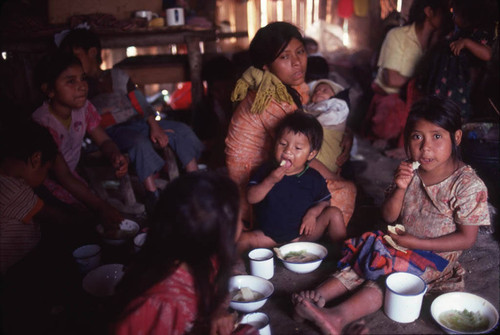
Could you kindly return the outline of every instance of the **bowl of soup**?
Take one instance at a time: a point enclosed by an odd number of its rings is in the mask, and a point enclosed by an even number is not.
[[[274,249],[278,257],[282,262],[285,267],[291,271],[298,273],[308,273],[317,269],[328,254],[328,252],[326,248],[320,244],[311,242],[293,242]]]
[[[274,286],[270,281],[257,276],[247,275],[238,275],[230,278],[229,285],[229,291],[231,299],[230,303],[230,307],[238,311],[246,313],[253,312],[257,310],[263,306],[274,291]]]
[[[138,223],[129,219],[125,219],[119,224],[118,229],[114,230],[106,231],[101,223],[97,226],[97,230],[106,244],[114,246],[119,246],[124,244],[131,240],[136,236],[140,229],[140,227]]]
[[[445,332],[449,334],[481,334],[490,332],[498,325],[499,316],[498,312],[494,306],[487,300],[477,295],[464,292],[450,292],[439,296],[431,303],[431,314],[434,319]]]

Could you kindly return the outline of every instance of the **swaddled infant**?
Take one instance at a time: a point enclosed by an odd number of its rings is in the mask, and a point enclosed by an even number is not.
[[[316,158],[324,164],[329,169],[336,174],[339,167],[336,163],[337,157],[341,154],[342,150],[340,143],[344,134],[346,124],[346,120],[349,113],[349,108],[345,100],[335,98],[335,95],[344,90],[342,86],[330,80],[322,79],[313,83],[311,89],[311,93],[310,103],[304,106],[306,112],[315,116],[323,127],[324,135],[323,143],[321,149]]]

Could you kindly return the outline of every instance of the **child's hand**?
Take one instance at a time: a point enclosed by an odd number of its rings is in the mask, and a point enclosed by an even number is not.
[[[230,335],[234,328],[237,320],[237,313],[229,313],[225,310],[218,309],[213,316],[211,322],[210,331],[210,335]]]
[[[115,230],[119,229],[119,225],[123,220],[124,218],[122,214],[115,208],[107,203],[103,201],[103,202],[99,209],[99,213],[103,223],[105,230]]]
[[[394,182],[398,188],[402,189],[406,189],[410,183],[414,173],[414,171],[412,167],[412,163],[403,161],[401,163],[396,171],[394,178]]]
[[[450,48],[452,52],[455,56],[458,56],[460,53],[462,49],[466,48],[466,45],[467,39],[460,38],[460,39],[450,43]]]
[[[112,157],[112,164],[115,170],[115,173],[116,177],[120,178],[124,176],[127,173],[128,169],[128,161],[126,157],[122,154],[114,154]]]
[[[285,175],[287,170],[291,167],[291,162],[287,160],[284,160],[285,163],[283,165],[281,162],[280,166],[271,172],[269,176],[270,181],[275,184],[276,183],[280,181]]]
[[[398,234],[389,233],[389,234],[396,243],[400,246],[410,249],[418,249],[418,243],[420,239],[412,235],[397,229]]]
[[[161,148],[165,148],[168,144],[169,143],[169,139],[166,133],[167,132],[173,132],[173,130],[165,130],[161,129],[158,125],[158,127],[151,127],[150,132],[150,138],[153,143],[157,145]]]
[[[299,232],[300,235],[309,235],[313,233],[316,223],[316,217],[312,215],[307,215],[307,214],[303,217]]]

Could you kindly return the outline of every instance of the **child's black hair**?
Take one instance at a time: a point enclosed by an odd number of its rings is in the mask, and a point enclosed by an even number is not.
[[[7,158],[13,158],[27,163],[32,155],[37,152],[41,152],[41,163],[51,162],[55,160],[58,152],[58,148],[53,138],[48,129],[31,120],[5,126],[1,131],[0,136],[0,160]]]
[[[71,30],[66,36],[65,36],[60,45],[59,48],[67,52],[72,53],[74,48],[81,48],[87,52],[88,52],[90,48],[95,47],[97,51],[96,56],[97,64],[102,64],[101,49],[101,45],[99,37],[97,34],[90,30],[81,28]]]
[[[454,15],[460,15],[464,21],[465,27],[461,28],[470,30],[478,28],[487,29],[492,29],[495,21],[498,20],[498,8],[494,7],[493,1],[489,0],[452,0],[451,3]]]
[[[417,122],[422,119],[432,123],[448,131],[452,142],[452,156],[456,159],[460,159],[460,151],[455,139],[455,132],[462,129],[462,121],[459,106],[450,99],[432,95],[423,98],[414,103],[411,108],[404,131],[405,147],[406,152],[409,153],[409,145],[411,133],[414,129]]]
[[[323,129],[321,125],[317,119],[313,116],[302,111],[298,110],[294,112],[287,115],[280,121],[276,127],[276,141],[280,138],[286,130],[294,132],[295,134],[300,133],[304,135],[308,138],[310,145],[310,151],[315,151],[313,150],[319,151],[321,147],[323,139]]]
[[[187,264],[193,277],[198,300],[198,321],[207,322],[212,312],[225,300],[228,282],[236,255],[234,240],[237,226],[239,207],[239,194],[236,184],[226,176],[211,172],[198,171],[182,175],[169,183],[161,195],[150,220],[148,234],[144,245],[134,260],[117,288],[116,306],[118,314],[114,316],[119,319],[127,316],[130,311],[126,309],[128,304],[151,287],[173,273],[180,264]]]
[[[74,65],[82,66],[80,61],[74,54],[59,50],[55,52],[45,56],[37,65],[35,72],[36,80],[39,86],[46,84],[49,89],[55,88],[54,87],[57,79],[65,70]]]

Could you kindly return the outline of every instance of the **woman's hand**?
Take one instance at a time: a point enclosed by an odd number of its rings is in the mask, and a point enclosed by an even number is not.
[[[337,158],[336,162],[337,166],[341,167],[344,163],[348,161],[350,156],[350,152],[353,144],[353,135],[352,131],[348,128],[347,127],[344,133],[344,134],[340,143],[341,153]]]
[[[412,167],[412,163],[403,161],[401,163],[396,171],[394,178],[394,182],[399,189],[401,189],[405,190],[408,186],[410,184],[411,180],[413,177],[414,171]]]

